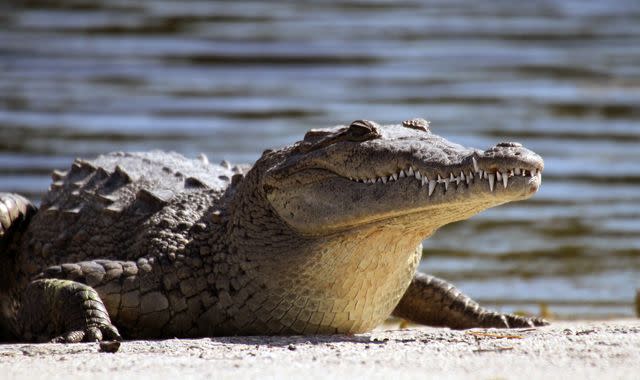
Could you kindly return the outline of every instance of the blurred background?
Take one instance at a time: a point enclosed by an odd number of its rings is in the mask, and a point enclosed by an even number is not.
[[[542,189],[533,199],[489,210],[468,221],[447,226],[426,241],[422,269],[450,280],[480,301],[505,311],[539,312],[543,308],[560,317],[633,316],[633,297],[640,284],[640,1],[577,1],[415,1],[403,0],[353,1],[62,0],[56,1],[2,0],[0,4],[0,191],[20,192],[37,201],[48,187],[52,169],[67,167],[76,156],[92,157],[104,152],[158,149],[175,150],[193,158],[202,151],[213,161],[253,162],[265,148],[279,147],[301,138],[307,129],[347,123],[359,117],[389,124],[420,115],[431,121],[433,131],[463,145],[485,149],[502,140],[520,141],[546,159]]]

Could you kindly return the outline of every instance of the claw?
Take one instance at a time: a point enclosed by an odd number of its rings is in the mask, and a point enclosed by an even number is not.
[[[503,328],[509,328],[511,327],[507,319],[506,315],[501,315],[499,319],[500,319],[503,325]]]
[[[113,341],[106,341],[100,342],[100,351],[103,352],[114,353],[118,351],[120,347],[120,341],[116,340],[111,340]]]

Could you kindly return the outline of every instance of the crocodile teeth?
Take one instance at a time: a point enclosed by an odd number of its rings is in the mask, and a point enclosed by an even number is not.
[[[429,191],[428,195],[431,196],[435,189],[437,182],[436,180],[430,180],[429,183]]]
[[[472,156],[472,160],[474,168],[475,171],[478,172],[480,171],[478,166],[477,161],[474,156],[473,158]]]
[[[468,186],[473,182],[477,182],[478,177],[480,180],[487,179],[489,183],[489,187],[492,192],[495,190],[496,181],[502,184],[505,189],[508,188],[509,178],[513,176],[535,177],[541,180],[541,170],[537,169],[524,169],[520,168],[506,169],[492,173],[482,170],[474,173],[471,169],[468,173],[461,171],[458,177],[451,172],[444,179],[440,174],[436,174],[434,179],[430,180],[428,176],[410,166],[407,170],[402,169],[395,173],[379,177],[367,178],[345,177],[352,181],[367,184],[381,183],[385,184],[389,182],[396,181],[400,178],[415,177],[421,187],[428,185],[429,193],[429,197],[434,193],[436,185],[442,183],[444,186],[444,192],[448,191],[449,183],[454,183],[458,186],[465,181]]]

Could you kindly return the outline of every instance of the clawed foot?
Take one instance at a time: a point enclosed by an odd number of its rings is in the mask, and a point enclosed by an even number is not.
[[[87,326],[83,328],[73,329],[61,335],[56,337],[51,340],[52,343],[73,343],[86,342],[105,341],[114,340],[121,341],[122,339],[116,327],[110,324],[101,324],[99,325],[95,325]]]
[[[24,338],[28,340],[46,341],[53,337],[50,341],[56,343],[71,343],[110,340],[122,340],[117,328],[112,324],[105,306],[95,290],[87,285],[69,280],[53,279],[40,279],[30,283],[23,296],[24,300],[17,319],[23,324]]]
[[[481,327],[492,328],[519,328],[536,327],[549,325],[549,322],[542,318],[536,317],[525,317],[512,314],[490,313],[483,318],[481,322]]]

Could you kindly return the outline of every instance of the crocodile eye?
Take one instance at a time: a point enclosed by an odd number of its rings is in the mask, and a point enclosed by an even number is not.
[[[380,136],[377,126],[374,122],[366,120],[356,120],[351,123],[347,131],[347,135],[350,141],[362,141],[374,138]]]

